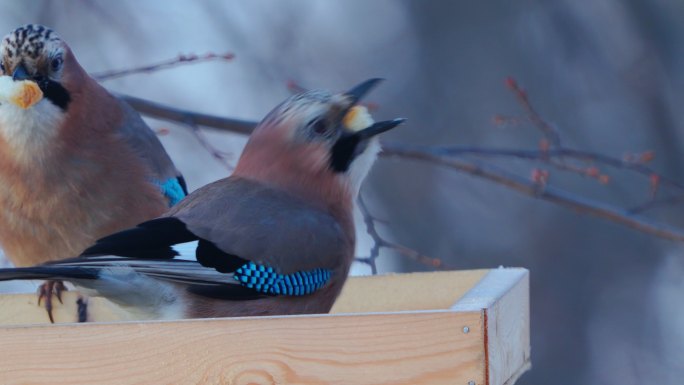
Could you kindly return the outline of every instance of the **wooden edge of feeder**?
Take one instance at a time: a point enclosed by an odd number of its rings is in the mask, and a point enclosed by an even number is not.
[[[377,304],[370,308],[350,302],[337,308],[340,314],[166,321],[72,323],[53,325],[17,325],[0,327],[0,383],[104,384],[145,383],[265,383],[327,384],[333,383],[378,384],[402,383],[423,384],[444,384],[511,385],[529,366],[529,280],[527,270],[513,268],[453,272],[402,274],[374,277],[351,278],[345,295]],[[0,314],[14,304],[26,309],[37,306],[24,303],[36,295],[0,295]],[[78,294],[71,291],[65,298],[66,309]],[[387,296],[406,300],[386,303],[380,299]],[[110,320],[121,320],[120,315],[114,314]],[[105,300],[91,297],[91,303]]]
[[[0,384],[47,383],[55,385],[170,383],[223,384],[357,384],[361,385],[406,383],[435,385],[473,382],[483,385],[483,324],[480,312],[437,311],[299,316],[235,318],[190,320],[46,325],[0,328],[0,340],[3,347],[0,351]],[[469,325],[470,333],[461,332],[463,325]]]
[[[485,339],[485,358],[487,371],[485,378],[485,385],[511,385],[525,372],[531,368],[530,353],[530,340],[529,275],[529,270],[522,268],[500,268],[489,271],[478,284],[469,290],[451,309],[462,312],[481,311],[483,315]]]

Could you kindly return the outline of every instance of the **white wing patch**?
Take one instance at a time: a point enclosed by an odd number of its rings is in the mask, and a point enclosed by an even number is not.
[[[179,256],[175,257],[176,259],[196,261],[196,250],[198,246],[198,241],[193,241],[174,245],[172,247],[175,251],[179,253]]]

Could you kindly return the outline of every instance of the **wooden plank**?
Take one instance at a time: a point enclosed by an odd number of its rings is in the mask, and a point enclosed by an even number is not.
[[[526,269],[518,268],[501,268],[490,270],[484,278],[459,300],[451,309],[465,312],[482,310],[485,324],[486,362],[485,385],[512,385],[526,371],[531,367],[530,357],[529,296],[529,273]]]
[[[349,279],[331,312],[336,313],[356,313],[448,309],[453,304],[487,274],[488,270],[471,270],[469,271],[457,271],[384,275],[380,276],[353,277]],[[33,294],[15,294],[11,295],[0,295],[0,325],[31,324],[45,324],[49,322],[46,312],[37,305],[37,296]],[[88,299],[88,322],[127,321],[136,320],[135,315],[127,313],[114,304],[102,298],[94,297]],[[57,323],[77,322],[77,308],[76,304],[79,294],[73,291],[63,293],[64,304],[54,303],[53,314]]]
[[[484,383],[483,319],[480,311],[472,312],[436,311],[409,313],[245,318],[164,322],[160,321],[141,322],[4,327],[0,329],[0,383],[5,384],[129,384],[397,384],[453,384]],[[469,328],[468,334],[463,332],[464,325]]]
[[[490,271],[487,269],[475,270],[450,271],[398,274],[390,274],[375,276],[351,277],[348,281],[330,313],[390,312],[396,311],[448,309],[483,278]]]
[[[16,324],[0,328],[0,384],[30,383],[73,384],[221,383],[232,384],[446,384],[511,385],[529,366],[529,278],[526,269],[496,269],[488,270],[408,274],[351,278],[334,309],[337,315],[245,318],[159,322],[102,323],[22,326],[17,324],[47,320],[43,309],[37,306],[35,294],[0,296],[0,323]],[[102,298],[90,298],[90,318],[95,321],[132,319]],[[55,314],[60,321],[74,321],[76,292],[67,292],[64,305],[57,308]]]

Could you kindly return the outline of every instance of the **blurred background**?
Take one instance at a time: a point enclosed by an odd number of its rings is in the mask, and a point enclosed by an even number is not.
[[[410,122],[385,137],[399,143],[536,149],[542,134],[528,124],[492,124],[495,115],[520,115],[522,111],[503,81],[508,75],[517,78],[541,116],[557,127],[564,145],[621,158],[626,154],[654,150],[656,157],[651,166],[662,174],[684,182],[684,22],[684,2],[677,0],[446,1],[350,0],[333,2],[321,0],[183,1],[4,0],[0,2],[0,30],[4,34],[25,23],[41,23],[53,28],[72,48],[82,65],[90,72],[129,68],[169,59],[180,53],[233,52],[234,61],[197,64],[107,81],[103,84],[112,90],[195,111],[257,121],[291,93],[286,86],[291,81],[308,88],[345,89],[367,78],[379,76],[388,79],[370,98],[379,105],[375,118],[407,117]],[[381,158],[361,191],[374,215],[388,222],[380,230],[389,238],[460,269],[520,266],[531,270],[532,368],[518,384],[680,384],[684,371],[684,253],[681,246],[602,219],[579,214],[474,177],[426,163]],[[230,172],[198,144],[187,128],[149,119],[152,128],[170,130],[161,139],[193,190]],[[648,198],[649,180],[607,170],[611,179],[607,185],[570,173],[552,171],[549,182],[583,196],[624,207]],[[430,270],[425,266],[385,250],[379,260],[380,272]],[[246,137],[206,130],[212,144],[238,158]],[[481,158],[527,178],[536,166],[528,162]],[[669,207],[648,213],[654,220],[684,226],[681,208]],[[361,223],[359,255],[367,254],[370,242]],[[359,264],[353,273],[368,274],[368,267]]]

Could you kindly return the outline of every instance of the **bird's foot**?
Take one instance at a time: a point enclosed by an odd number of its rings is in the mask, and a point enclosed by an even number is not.
[[[45,300],[45,305],[44,305],[51,323],[54,323],[52,312],[52,299],[53,295],[62,303],[61,293],[68,290],[62,281],[47,281],[38,287],[38,305],[40,306],[43,299]]]
[[[83,322],[87,322],[87,311],[88,303],[87,299],[81,296],[79,296],[76,302],[77,306],[77,315],[78,317],[77,322],[81,323]]]

